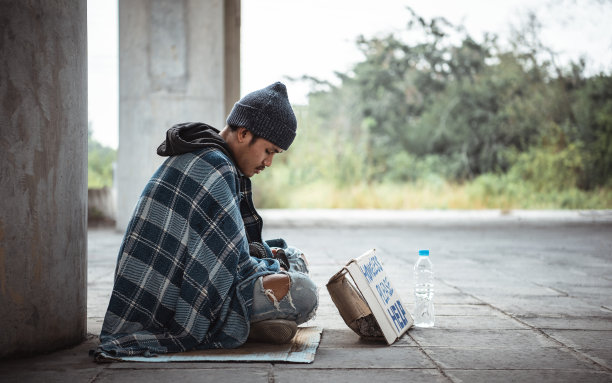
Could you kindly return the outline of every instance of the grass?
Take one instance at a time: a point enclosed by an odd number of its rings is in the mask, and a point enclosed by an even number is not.
[[[455,184],[439,179],[435,182],[418,181],[413,183],[397,184],[390,183],[370,184],[361,183],[347,186],[339,186],[332,182],[321,181],[300,185],[255,183],[255,204],[261,208],[315,208],[404,209],[500,209],[504,210],[525,209],[612,209],[612,188],[603,188],[589,192],[573,188],[561,191],[538,191],[526,184],[496,184],[492,186],[490,179],[484,181],[479,178],[469,183]]]

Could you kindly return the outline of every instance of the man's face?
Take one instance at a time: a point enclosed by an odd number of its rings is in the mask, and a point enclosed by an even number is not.
[[[253,134],[247,130],[237,132],[239,136],[239,141],[234,153],[237,165],[244,175],[250,178],[254,175],[259,173],[272,164],[273,158],[277,153],[282,153],[282,149],[261,137],[252,142]]]

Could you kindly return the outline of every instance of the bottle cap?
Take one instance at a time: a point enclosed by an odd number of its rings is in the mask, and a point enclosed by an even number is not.
[[[425,250],[419,250],[419,256],[429,256],[429,250],[427,249]]]

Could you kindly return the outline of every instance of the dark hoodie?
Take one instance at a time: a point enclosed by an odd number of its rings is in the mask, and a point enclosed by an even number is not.
[[[213,127],[204,123],[196,122],[189,122],[174,125],[166,132],[166,140],[157,148],[157,154],[161,156],[170,156],[182,154],[209,147],[213,147],[222,151],[235,164],[234,159],[225,140],[219,135],[220,131]]]

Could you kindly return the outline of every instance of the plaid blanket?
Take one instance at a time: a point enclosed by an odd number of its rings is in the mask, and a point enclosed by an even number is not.
[[[278,262],[270,259],[258,259],[250,256],[248,242],[256,237],[261,240],[261,220],[254,210],[241,209],[241,203],[252,206],[249,180],[239,176],[233,163],[220,149],[208,148],[180,155],[169,157],[153,176],[142,193],[120,249],[113,290],[100,337],[100,344],[96,352],[122,356],[177,352],[193,349],[220,348],[234,348],[244,343],[248,335],[254,282],[260,276],[279,271]]]

